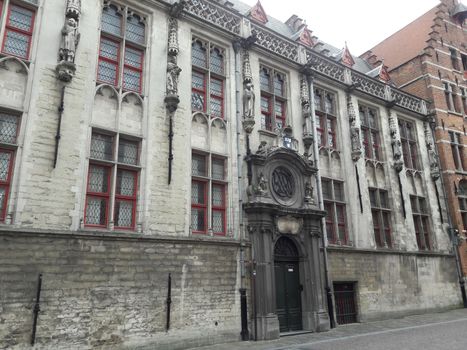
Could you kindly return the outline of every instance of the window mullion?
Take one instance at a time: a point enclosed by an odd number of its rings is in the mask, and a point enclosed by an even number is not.
[[[110,174],[111,178],[111,182],[109,190],[109,210],[110,222],[112,222],[111,229],[115,227],[114,217],[115,203],[115,198],[118,166],[117,164],[118,154],[118,150],[120,139],[120,135],[118,134],[114,136],[113,155],[112,163],[113,163]]]
[[[208,233],[213,231],[212,230],[212,154],[209,154],[207,158],[208,161],[207,168],[208,173],[206,174],[208,179],[207,184],[207,196],[206,200],[207,212],[207,225],[206,229]]]

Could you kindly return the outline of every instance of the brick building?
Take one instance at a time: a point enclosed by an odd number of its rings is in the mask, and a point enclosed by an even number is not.
[[[460,302],[454,258],[446,231],[446,210],[424,100],[388,85],[385,70],[320,41],[297,15],[283,23],[268,16],[259,2],[253,8],[237,1],[210,0],[164,1],[5,0],[0,2],[0,165],[0,349],[28,349],[32,342],[43,348],[146,348],[173,349],[239,339],[273,339],[288,331],[326,331],[335,317],[339,324],[456,307]],[[412,151],[401,157],[407,146]]]
[[[383,60],[391,78],[395,85],[408,92],[430,101],[435,125],[435,133],[437,146],[449,208],[450,220],[454,242],[458,245],[461,285],[464,290],[464,303],[467,307],[464,284],[467,278],[467,155],[465,149],[467,141],[466,129],[467,121],[467,6],[456,0],[444,0],[438,5],[371,49],[362,56],[376,66],[380,66]]]

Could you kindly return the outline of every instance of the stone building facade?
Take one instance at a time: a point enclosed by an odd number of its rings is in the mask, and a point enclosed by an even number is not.
[[[0,349],[27,349],[33,344],[46,348],[141,348],[176,349],[243,338],[270,339],[293,330],[326,331],[335,320],[341,323],[455,307],[460,303],[454,261],[446,231],[445,214],[425,102],[382,81],[385,75],[346,50],[337,50],[318,40],[296,15],[283,24],[267,15],[259,2],[252,8],[238,1],[155,1],[4,0],[1,4],[0,113],[1,196],[0,263]],[[341,317],[342,295],[349,295],[355,310],[352,321]],[[403,147],[410,147],[410,156],[403,157]]]
[[[451,234],[454,244],[458,246],[460,275],[460,283],[463,290],[464,304],[467,308],[467,299],[465,295],[465,284],[467,277],[467,155],[465,149],[466,142],[467,94],[467,6],[458,1],[445,0],[398,32],[383,41],[363,55],[375,65],[380,65],[379,58],[383,58],[392,81],[403,90],[430,101],[432,109],[430,115],[433,119],[437,148],[442,169],[444,187],[448,204]]]

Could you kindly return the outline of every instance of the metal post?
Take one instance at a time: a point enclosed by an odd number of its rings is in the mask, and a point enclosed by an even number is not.
[[[243,341],[249,340],[248,324],[247,315],[247,302],[246,289],[242,288],[238,291],[240,291],[241,315],[241,337]]]

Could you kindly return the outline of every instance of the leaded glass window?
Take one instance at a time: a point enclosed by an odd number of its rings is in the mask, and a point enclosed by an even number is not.
[[[343,182],[331,179],[323,178],[321,179],[324,205],[326,212],[326,225],[327,237],[330,244],[341,244],[345,245],[349,243],[348,239],[346,215],[346,207]]]
[[[139,168],[139,143],[118,135],[109,135],[97,132],[93,132],[91,139],[90,158],[85,213],[85,225],[107,228],[109,224],[109,217],[112,218],[115,229],[134,229],[136,221],[136,209]],[[114,153],[114,147],[118,149]]]
[[[224,88],[225,84],[224,67],[225,63],[224,50],[209,42],[195,38],[192,42],[191,58],[192,62],[192,110],[208,113],[212,117],[224,118]]]
[[[264,130],[279,132],[285,128],[286,124],[286,111],[287,101],[285,96],[286,94],[286,87],[285,74],[279,72],[272,68],[261,66],[260,71],[261,107],[261,128]]]
[[[18,125],[19,119],[17,116],[4,112],[0,112],[0,142],[12,144],[16,143],[17,134],[18,130]]]
[[[427,207],[426,199],[424,197],[416,196],[410,196],[410,199],[412,210],[414,224],[416,239],[419,250],[431,250],[432,248],[430,227],[429,214]]]
[[[145,36],[145,22],[143,18],[132,11],[125,7],[118,7],[114,5],[109,5],[103,9],[101,24],[101,33],[97,79],[98,83],[106,83],[117,87],[121,85],[122,89],[128,91],[142,92],[143,72]]]
[[[227,190],[225,158],[194,152],[192,154],[192,176],[191,199],[191,228],[193,233],[207,234],[211,230],[213,234],[220,235],[226,235],[226,190]]]
[[[420,165],[418,161],[418,150],[417,143],[415,135],[415,126],[412,122],[404,120],[399,120],[399,129],[401,138],[402,148],[404,163],[407,168],[414,169],[420,169]]]
[[[380,160],[380,133],[376,118],[377,114],[376,110],[370,107],[362,105],[359,105],[359,112],[361,123],[361,127],[365,157],[369,159]]]
[[[34,11],[15,4],[10,3],[8,7],[7,17],[3,45],[3,53],[13,55],[25,59],[29,59],[30,48],[32,39],[33,30],[35,13]]]
[[[335,94],[326,90],[316,87],[314,90],[315,120],[317,135],[317,142],[320,147],[326,147],[330,149],[337,149],[336,116],[335,114],[336,110],[336,99]]]
[[[391,213],[388,203],[388,193],[386,190],[374,188],[369,188],[369,193],[373,224],[373,229],[376,243],[377,247],[384,248],[392,248],[392,239],[390,219]]]

